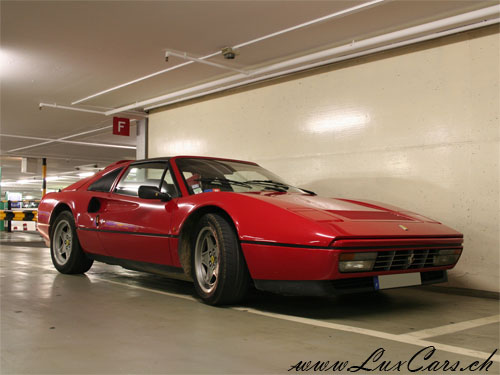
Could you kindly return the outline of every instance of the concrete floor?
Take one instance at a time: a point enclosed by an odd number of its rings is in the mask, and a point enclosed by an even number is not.
[[[433,287],[392,290],[374,295],[355,295],[325,299],[285,297],[253,291],[244,305],[222,308],[210,307],[197,301],[191,284],[98,263],[84,276],[61,275],[52,267],[49,251],[34,233],[1,233],[1,303],[0,374],[40,373],[49,374],[175,373],[192,374],[283,374],[300,361],[328,361],[331,367],[336,361],[349,362],[343,371],[330,368],[329,373],[347,374],[349,366],[360,366],[379,347],[386,351],[378,360],[371,359],[363,366],[367,369],[374,369],[391,360],[387,370],[399,361],[409,361],[414,354],[428,346],[434,346],[437,350],[427,361],[421,353],[412,363],[412,368],[423,367],[419,373],[431,374],[453,373],[442,368],[438,371],[431,371],[448,361],[452,364],[460,360],[460,369],[476,361],[483,363],[499,345],[499,299],[445,293]],[[496,353],[489,368],[467,373],[500,374],[500,356]],[[410,373],[404,363],[399,370],[383,371],[380,367],[371,373]]]

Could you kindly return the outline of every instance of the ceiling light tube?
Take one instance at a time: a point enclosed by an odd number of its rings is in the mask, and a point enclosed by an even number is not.
[[[166,59],[170,55],[174,56],[191,61],[216,67],[241,73],[246,75],[250,74],[248,73],[250,72],[239,69],[227,66],[222,64],[216,63],[210,61],[206,61],[201,58],[197,58],[192,56],[189,56],[186,52],[182,53],[179,53],[171,50],[167,50],[166,53]]]
[[[375,0],[364,3],[315,19],[269,34],[260,37],[252,40],[235,45],[233,48],[239,48],[253,44],[270,38],[303,28],[318,23],[324,22],[329,20],[365,9],[369,8],[385,1],[386,0]],[[185,66],[193,63],[193,61],[189,61],[145,76],[144,76],[99,92],[75,101],[70,104],[75,105],[96,97],[116,90],[136,83]],[[221,54],[221,50],[199,58],[199,60],[204,60]]]
[[[365,48],[369,49],[378,45],[392,43],[400,39],[407,38],[426,33],[430,33],[442,29],[452,27],[460,23],[474,21],[480,19],[486,19],[497,14],[500,10],[500,5],[496,5],[491,7],[485,8],[467,13],[397,31],[355,42],[342,46],[333,48],[277,63],[258,69],[250,73],[250,76],[264,75],[276,70],[284,70],[289,67],[297,65],[302,65],[317,60],[326,59],[336,55],[344,55],[353,54],[353,51]],[[111,115],[140,107],[144,107],[162,101],[190,94],[197,91],[206,90],[217,86],[221,86],[232,82],[241,80],[247,77],[242,74],[237,74],[232,76],[209,82],[153,98],[131,104],[106,112],[105,115]],[[485,23],[479,22],[477,27],[485,26]],[[459,28],[455,28],[451,33],[456,33]],[[259,80],[268,79],[261,76]],[[299,68],[298,70],[306,69],[305,67]],[[327,63],[321,61],[320,65]],[[247,84],[243,81],[240,85]],[[278,72],[278,76],[283,73]]]
[[[92,176],[96,173],[94,172],[81,172],[83,173],[79,173],[78,176],[78,177],[83,178]]]
[[[39,137],[24,136],[16,135],[0,134],[1,137],[6,137],[24,139],[40,140],[45,141],[50,141],[60,143],[64,143],[82,145],[86,146],[105,147],[110,148],[131,149],[136,149],[136,146],[131,146],[111,144],[96,143],[76,141],[72,141],[56,139],[43,138]]]

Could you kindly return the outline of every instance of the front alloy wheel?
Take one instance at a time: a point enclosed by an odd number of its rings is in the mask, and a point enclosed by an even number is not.
[[[213,291],[217,284],[219,271],[219,246],[215,232],[209,225],[200,230],[197,239],[195,249],[195,264],[196,278],[200,283],[200,287],[205,293],[209,293]]]
[[[218,305],[236,303],[243,299],[249,286],[250,278],[244,257],[234,228],[226,218],[218,214],[205,214],[198,223],[192,245],[193,250],[192,257],[192,263],[193,276],[196,292],[205,303],[213,305]]]

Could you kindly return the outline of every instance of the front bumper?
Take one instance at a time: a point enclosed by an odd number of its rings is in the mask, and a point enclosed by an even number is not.
[[[297,283],[314,285],[307,290],[344,289],[347,284],[351,285],[348,289],[364,288],[369,285],[368,291],[373,285],[373,277],[377,276],[407,273],[422,273],[422,284],[436,283],[446,281],[446,272],[438,272],[453,268],[455,264],[443,266],[433,266],[432,258],[438,249],[462,249],[462,238],[450,238],[380,239],[347,239],[335,241],[331,247],[321,247],[267,243],[251,243],[247,241],[241,243],[242,248],[251,276],[256,282],[257,288],[266,289],[285,289],[298,290],[305,288]],[[362,272],[350,272],[340,273],[339,268],[339,258],[341,254],[359,252],[373,252],[378,253],[376,265],[372,271]],[[291,286],[270,286],[272,281],[279,281]],[[391,259],[390,263],[386,259]]]
[[[284,295],[297,296],[316,296],[320,297],[344,294],[370,292],[377,291],[373,277],[359,277],[334,280],[302,280],[298,281],[294,280],[254,280],[255,287],[260,290]],[[421,273],[421,285],[426,285],[445,282],[447,281],[447,270],[439,270],[437,271],[429,271]]]

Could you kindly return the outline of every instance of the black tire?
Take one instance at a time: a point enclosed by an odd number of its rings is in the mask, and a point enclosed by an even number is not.
[[[69,211],[64,211],[59,214],[54,222],[51,232],[51,256],[54,267],[60,272],[64,274],[80,274],[84,273],[90,269],[93,263],[92,259],[88,258],[81,248],[77,235],[73,216]]]
[[[196,291],[200,298],[206,303],[212,305],[220,305],[237,303],[243,299],[248,289],[250,282],[250,278],[244,257],[235,231],[229,222],[223,217],[217,214],[205,214],[196,225],[195,234],[192,239],[192,251],[191,263],[192,275]]]

